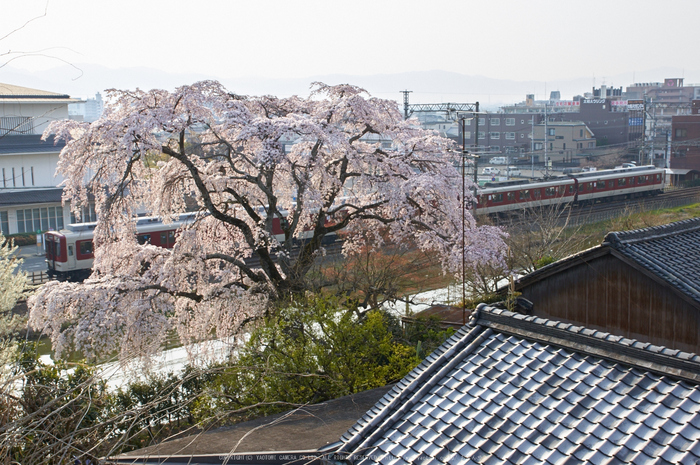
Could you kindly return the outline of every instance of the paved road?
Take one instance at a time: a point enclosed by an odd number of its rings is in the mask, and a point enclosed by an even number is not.
[[[46,270],[45,258],[43,249],[34,245],[24,246],[19,247],[17,255],[24,260],[20,268],[25,272],[40,271]]]

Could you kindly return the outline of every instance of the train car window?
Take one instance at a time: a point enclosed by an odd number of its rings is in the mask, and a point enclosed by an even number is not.
[[[626,185],[627,181],[627,179],[625,178],[621,178],[619,179],[618,180],[618,186],[620,186],[621,187]]]
[[[545,196],[554,196],[556,192],[556,188],[554,187],[548,187],[546,188],[545,189]]]
[[[541,195],[541,190],[539,189],[535,190],[534,189],[532,194],[534,199],[540,199]]]
[[[160,233],[161,247],[169,247],[173,245],[175,241],[175,231],[169,231]]]
[[[68,245],[68,256],[73,256],[73,245]]]
[[[514,201],[515,199],[515,193],[513,192],[508,192],[507,195],[507,200],[510,201]]]
[[[565,186],[559,186],[558,188],[558,192],[560,195],[565,193],[565,188],[566,190]]]
[[[569,194],[573,194],[575,190],[575,186],[572,184],[568,186],[568,192]]]
[[[639,176],[638,179],[639,184],[642,184],[647,182],[648,180],[648,176],[644,175],[646,176]]]
[[[596,184],[596,189],[605,189],[605,181],[598,181]]]
[[[79,250],[81,255],[88,255],[93,253],[93,242],[90,240],[86,241],[81,241],[79,244]]]
[[[147,243],[150,243],[151,239],[151,238],[150,234],[140,234],[137,236],[137,240],[140,245],[143,245]]]
[[[656,174],[656,181],[661,181],[661,174]]]
[[[530,191],[528,190],[523,190],[519,192],[519,199],[522,200],[528,200],[530,197]]]
[[[493,195],[493,202],[495,203],[502,202],[503,200],[503,194],[499,193]]]

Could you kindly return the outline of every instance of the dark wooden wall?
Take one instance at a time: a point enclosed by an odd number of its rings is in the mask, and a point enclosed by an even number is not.
[[[694,353],[700,353],[700,308],[682,297],[667,284],[653,279],[615,256],[608,254],[579,264],[519,289],[523,296],[534,303],[534,314],[542,317],[579,324],[592,329],[596,329],[638,340]]]

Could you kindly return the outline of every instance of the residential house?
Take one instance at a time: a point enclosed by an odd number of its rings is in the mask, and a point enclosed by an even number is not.
[[[618,464],[699,463],[700,454],[700,357],[574,325],[488,307],[482,304],[467,324],[401,381],[343,435],[338,444],[323,450],[326,464],[362,465],[377,464],[515,464],[614,463]]]
[[[533,315],[582,325],[593,329],[602,330],[630,338],[700,354],[700,217],[666,225],[625,232],[610,232],[605,238],[602,244],[544,267],[515,281],[514,290],[533,304]]]
[[[312,406],[252,424],[177,439],[110,459],[107,463],[136,464],[271,463],[346,465],[392,464],[447,464],[466,463],[511,464],[618,463],[622,464],[695,463],[700,460],[700,356],[554,320],[515,313],[481,304],[466,324],[396,385],[352,399],[345,398],[329,410],[350,410],[341,423]],[[376,395],[382,396],[334,442],[328,443],[331,433],[358,412],[357,405],[364,405]],[[275,424],[299,412],[317,426],[291,421],[286,428],[276,429]],[[282,452],[291,445],[297,446],[293,451]],[[250,443],[243,445],[249,434],[253,436]]]
[[[550,121],[545,124],[541,123],[535,126],[533,138],[535,151],[544,151],[546,146],[548,157],[556,158],[558,161],[571,160],[574,156],[587,149],[594,149],[596,145],[596,137],[593,132],[589,129],[585,123],[578,121],[567,122],[557,121],[558,122]]]

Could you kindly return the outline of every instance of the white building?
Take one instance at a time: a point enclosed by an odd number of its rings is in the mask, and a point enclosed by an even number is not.
[[[78,121],[93,122],[100,118],[104,109],[104,102],[100,93],[99,92],[95,94],[95,98],[88,98],[85,100],[69,104],[68,108],[69,118]]]
[[[41,135],[51,121],[68,119],[68,104],[81,102],[66,95],[0,83],[0,228],[4,234],[43,231],[62,228],[71,221],[69,208],[63,208],[61,204],[62,189],[58,186],[64,180],[55,173],[62,144],[55,145],[52,138],[46,141],[41,141]]]

